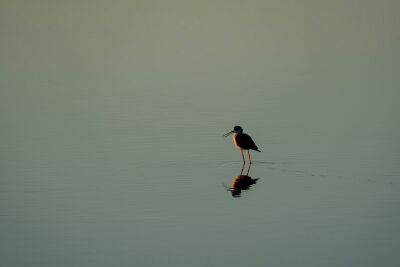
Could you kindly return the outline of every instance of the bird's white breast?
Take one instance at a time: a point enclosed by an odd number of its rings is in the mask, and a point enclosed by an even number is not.
[[[233,142],[236,148],[240,150],[241,150],[240,146],[238,145],[236,140],[237,134],[238,133],[234,133],[233,138]]]

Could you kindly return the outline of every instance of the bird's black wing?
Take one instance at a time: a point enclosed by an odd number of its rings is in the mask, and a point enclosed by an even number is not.
[[[259,151],[257,146],[256,146],[254,142],[250,136],[246,134],[242,134],[242,139],[240,143],[241,147],[243,147],[245,149],[250,149],[254,150]]]

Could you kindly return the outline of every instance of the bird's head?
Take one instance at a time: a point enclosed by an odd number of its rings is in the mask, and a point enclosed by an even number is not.
[[[234,126],[233,130],[225,134],[224,133],[224,137],[226,137],[233,133],[235,133],[239,134],[243,133],[243,130],[241,126]]]
[[[236,126],[233,128],[233,132],[236,133],[240,134],[243,133],[243,130],[241,126]]]

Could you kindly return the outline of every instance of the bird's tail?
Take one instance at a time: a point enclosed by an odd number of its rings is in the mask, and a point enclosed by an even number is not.
[[[260,152],[262,152],[257,148],[256,148],[253,150]]]

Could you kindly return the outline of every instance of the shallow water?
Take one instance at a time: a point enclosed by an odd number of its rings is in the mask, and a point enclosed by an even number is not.
[[[222,6],[205,4],[193,7],[180,3],[168,8],[124,3],[120,6],[82,6],[77,10],[73,4],[52,5],[47,9],[31,6],[22,8],[10,2],[2,10],[7,39],[1,48],[7,51],[0,64],[2,72],[0,106],[1,139],[0,144],[0,266],[340,266],[398,266],[400,241],[400,171],[399,78],[396,70],[400,70],[397,9],[389,5],[378,11],[368,4],[364,11],[370,18],[365,26],[358,20],[366,14],[352,13],[338,17],[334,11],[349,7],[331,4],[328,11],[304,10],[308,16],[296,13],[297,7],[289,8],[275,3],[275,12],[260,8],[260,3],[232,7],[228,11]],[[232,197],[232,181],[242,173],[241,155],[233,146],[231,138],[221,137],[235,125],[241,125],[263,152],[252,152],[254,163],[247,175],[258,180],[238,197]],[[305,39],[296,36],[293,27],[299,23],[304,28],[298,29]],[[281,20],[273,13],[288,12],[293,15]],[[329,25],[338,36],[333,38],[323,30]],[[319,20],[320,29],[302,17]],[[332,46],[333,39],[350,41]],[[273,25],[269,32],[263,30],[265,25]],[[52,12],[62,12],[55,18]]]

